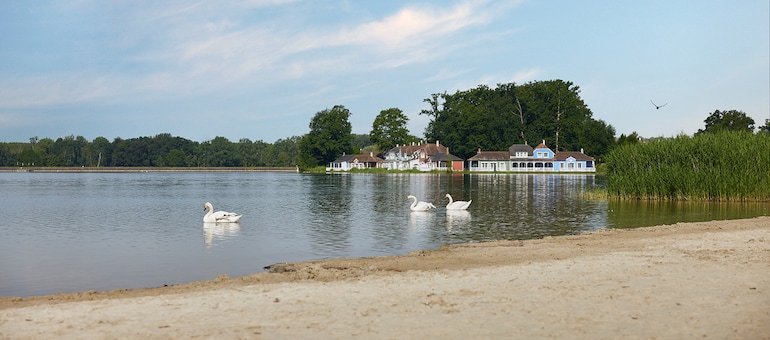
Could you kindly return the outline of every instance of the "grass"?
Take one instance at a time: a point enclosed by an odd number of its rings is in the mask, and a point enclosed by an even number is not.
[[[735,201],[770,201],[770,134],[760,133],[722,132],[698,135],[693,137],[685,136],[659,140],[650,143],[625,145],[612,150],[605,158],[607,177],[607,188],[609,197],[641,199]]]

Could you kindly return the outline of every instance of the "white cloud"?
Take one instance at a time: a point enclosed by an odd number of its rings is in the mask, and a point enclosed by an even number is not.
[[[542,73],[540,69],[536,68],[531,69],[523,70],[515,74],[509,82],[514,82],[517,84],[522,84],[527,82],[536,80],[540,75]]]
[[[339,44],[351,44],[384,45],[388,48],[394,48],[401,49],[406,46],[413,46],[424,42],[429,38],[446,35],[472,25],[485,22],[488,18],[474,9],[478,3],[467,2],[458,5],[448,11],[443,11],[439,8],[424,6],[420,7],[416,6],[407,7],[390,16],[378,21],[361,24],[351,31],[342,31],[337,39]]]
[[[411,5],[377,19],[353,24],[347,21],[308,26],[306,21],[295,22],[278,11],[275,18],[259,17],[265,20],[247,19],[240,13],[253,8],[258,15],[265,7],[289,4],[293,0],[255,0],[230,3],[206,1],[125,5],[115,5],[105,10],[111,14],[120,13],[114,26],[126,28],[116,29],[114,45],[104,47],[118,49],[106,77],[100,69],[77,69],[64,72],[28,77],[20,81],[0,80],[0,105],[7,107],[39,106],[97,100],[127,94],[140,101],[142,96],[187,95],[235,86],[242,87],[266,86],[287,79],[394,68],[419,63],[427,63],[455,51],[468,42],[457,35],[471,27],[486,24],[497,14],[485,1],[466,1],[451,7],[424,5]],[[128,64],[133,72],[120,72]],[[87,1],[78,6],[95,6]]]
[[[177,30],[173,39],[178,42],[162,54],[172,59],[177,58],[180,65],[178,72],[188,72],[194,78],[198,76],[232,83],[259,73],[271,77],[307,75],[332,70],[361,68],[366,69],[393,68],[409,64],[427,61],[453,51],[461,39],[456,39],[452,35],[467,27],[485,23],[490,17],[483,9],[484,2],[464,2],[448,10],[427,6],[410,6],[380,20],[362,23],[349,30],[342,25],[335,27],[319,27],[312,30],[298,30],[288,26],[283,18],[252,26],[227,20],[207,21],[200,29],[188,23],[185,30]]]

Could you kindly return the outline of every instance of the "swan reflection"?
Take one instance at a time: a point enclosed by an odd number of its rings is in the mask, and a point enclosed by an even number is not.
[[[211,222],[203,222],[204,238],[204,242],[207,247],[211,247],[215,240],[232,238],[238,235],[240,231],[240,223]]]
[[[434,212],[424,211],[411,211],[409,221],[409,229],[413,231],[417,231],[427,229],[432,223],[435,216]]]
[[[449,233],[455,228],[461,229],[465,226],[471,221],[471,213],[467,210],[446,210],[446,228]]]

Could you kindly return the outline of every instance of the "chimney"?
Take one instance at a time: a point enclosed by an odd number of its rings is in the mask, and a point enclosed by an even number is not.
[[[543,140],[542,143],[543,145],[547,145],[545,143],[545,140]]]
[[[373,152],[370,152],[370,157],[373,157]]]
[[[581,154],[585,153],[584,152],[583,148],[580,149]]]
[[[439,140],[436,140],[436,146],[439,146]]]

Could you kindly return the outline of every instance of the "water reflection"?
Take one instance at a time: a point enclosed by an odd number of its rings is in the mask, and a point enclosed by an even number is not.
[[[211,248],[214,244],[215,241],[220,241],[236,237],[240,232],[240,223],[207,222],[203,222],[204,238],[204,242],[207,248]]]
[[[321,175],[281,173],[15,174],[0,173],[0,206],[28,218],[23,223],[9,218],[0,221],[0,296],[147,287],[166,283],[210,279],[220,274],[247,275],[269,264],[335,257],[354,257],[403,254],[416,250],[437,248],[444,244],[502,239],[528,239],[576,233],[604,228],[627,228],[690,221],[741,218],[770,215],[770,203],[719,203],[586,200],[581,192],[601,184],[602,178],[592,175],[514,174],[348,174]],[[238,224],[203,224],[204,250],[200,251],[200,203],[206,199],[249,216]],[[439,207],[431,212],[411,212],[406,197],[410,194]],[[447,192],[456,199],[474,201],[468,211],[446,211]],[[165,216],[163,227],[158,227],[157,216]]]
[[[608,204],[608,226],[614,228],[631,228],[656,225],[671,224],[679,222],[688,222],[744,218],[748,216],[761,216],[770,214],[770,204],[766,202],[746,202],[742,203],[728,202],[658,201],[636,200],[610,200]]]
[[[307,187],[305,206],[311,218],[304,226],[311,240],[310,245],[315,251],[321,251],[331,255],[350,246],[351,238],[350,230],[354,222],[352,216],[355,210],[352,192],[353,188],[356,184],[353,177],[346,175],[333,176],[321,175],[314,175],[309,178],[311,186]]]
[[[446,231],[450,234],[456,234],[468,228],[465,227],[468,226],[471,220],[471,213],[467,210],[446,210]]]
[[[409,217],[409,222],[408,227],[411,232],[416,233],[420,233],[430,228],[435,218],[436,214],[434,211],[411,211]]]

